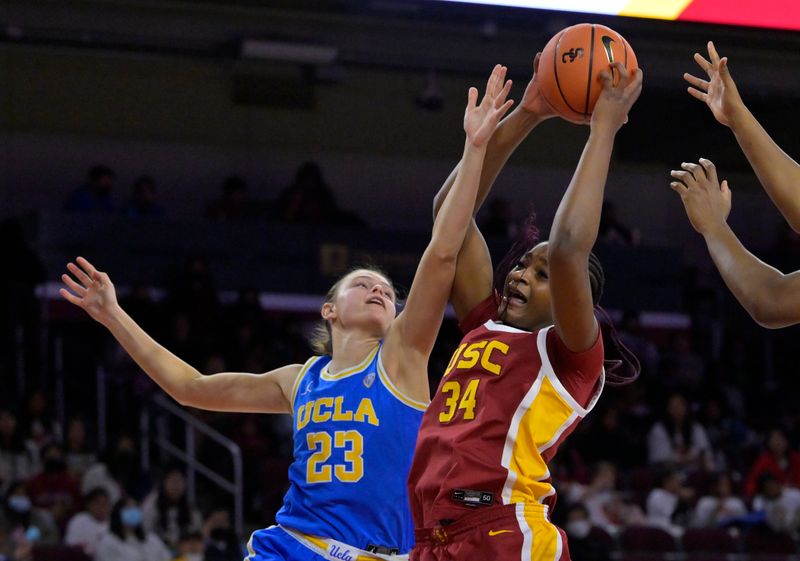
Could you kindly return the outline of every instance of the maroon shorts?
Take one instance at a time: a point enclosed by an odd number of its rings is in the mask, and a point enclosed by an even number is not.
[[[465,560],[522,561],[570,561],[566,536],[562,530],[551,523],[547,516],[547,507],[540,504],[517,503],[478,509],[445,526],[437,525],[431,528],[416,529],[415,533],[416,545],[410,556],[410,561],[458,561]]]

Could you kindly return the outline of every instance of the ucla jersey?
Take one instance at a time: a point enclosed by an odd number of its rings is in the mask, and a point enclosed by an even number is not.
[[[398,549],[401,554],[413,548],[413,528],[407,492],[407,479],[413,457],[418,429],[427,404],[407,398],[395,387],[382,367],[379,344],[360,365],[332,375],[328,372],[329,356],[313,357],[306,362],[296,380],[292,392],[292,408],[294,416],[294,460],[289,470],[290,488],[275,519],[281,526],[307,534],[329,538],[363,549],[373,545]]]

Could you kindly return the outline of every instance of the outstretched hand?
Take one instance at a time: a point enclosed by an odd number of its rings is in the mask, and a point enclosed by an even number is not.
[[[722,124],[730,127],[737,113],[743,109],[744,105],[727,65],[728,61],[727,57],[721,58],[717,52],[713,43],[709,41],[707,47],[710,61],[698,53],[694,53],[694,59],[700,67],[707,75],[708,81],[688,73],[684,73],[684,79],[689,83],[688,92],[694,97],[706,103],[717,120]]]
[[[506,100],[512,84],[511,80],[505,81],[507,67],[498,64],[494,68],[487,82],[485,94],[481,102],[477,105],[478,95],[478,88],[470,87],[468,94],[468,101],[464,117],[464,129],[468,140],[473,146],[481,148],[486,146],[493,133],[498,122],[513,104],[513,100]]]
[[[525,90],[519,106],[526,111],[535,115],[543,120],[555,117],[556,113],[544,97],[539,88],[539,81],[537,78],[541,52],[538,52],[535,56],[533,62],[533,75]]]
[[[691,224],[697,232],[703,235],[717,227],[725,224],[731,209],[732,201],[731,193],[726,179],[719,183],[715,166],[710,160],[700,158],[699,164],[689,163],[681,163],[681,170],[670,171],[674,181],[670,183],[670,187],[680,195]]]
[[[609,128],[611,133],[616,133],[628,120],[628,113],[639,96],[642,90],[643,74],[641,68],[631,72],[621,62],[613,62],[609,70],[602,71],[599,75],[602,86],[602,91],[594,107],[590,124],[593,130],[600,128]],[[613,75],[615,70],[619,77],[615,84]]]
[[[114,287],[106,273],[98,271],[89,261],[82,257],[77,257],[77,264],[69,262],[66,269],[73,275],[62,274],[62,280],[69,289],[62,288],[58,291],[67,301],[83,309],[94,319],[104,325],[108,322],[113,311],[118,305]]]

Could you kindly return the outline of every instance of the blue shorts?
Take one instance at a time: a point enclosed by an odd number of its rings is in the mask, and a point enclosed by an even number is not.
[[[259,530],[253,533],[247,545],[248,555],[244,561],[326,561],[326,559],[302,544],[277,525],[268,528]]]

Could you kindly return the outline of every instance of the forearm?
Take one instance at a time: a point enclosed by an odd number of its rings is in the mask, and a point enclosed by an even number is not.
[[[592,131],[582,154],[579,164],[556,213],[550,236],[550,251],[551,255],[564,251],[573,255],[585,254],[587,257],[597,238],[605,187],[615,133],[605,131]]]
[[[460,164],[455,172],[455,176],[452,186],[444,200],[434,222],[432,237],[429,249],[434,253],[444,258],[455,260],[462,246],[467,229],[472,219],[475,199],[479,189],[479,181],[482,171],[487,148],[475,147],[467,140]]]
[[[757,322],[765,327],[777,327],[788,324],[783,317],[788,305],[775,292],[774,287],[784,276],[781,272],[760,260],[745,248],[727,224],[723,224],[703,234],[710,254],[725,283],[740,303]]]
[[[473,216],[477,213],[487,196],[497,177],[514,151],[536,126],[545,120],[540,116],[520,107],[515,110],[499,123],[487,147],[476,198],[472,201],[473,205]],[[448,193],[452,187],[461,165],[460,161],[445,181],[434,199],[434,219],[438,213]]]
[[[758,121],[746,107],[742,107],[737,117],[731,121],[731,128],[741,148],[769,196],[795,231],[800,231],[800,166],[777,145]]]
[[[117,307],[105,325],[119,343],[128,353],[144,372],[148,374],[162,389],[179,402],[184,401],[187,389],[191,381],[202,375],[194,368],[173,354],[158,343],[143,330],[121,307]]]

